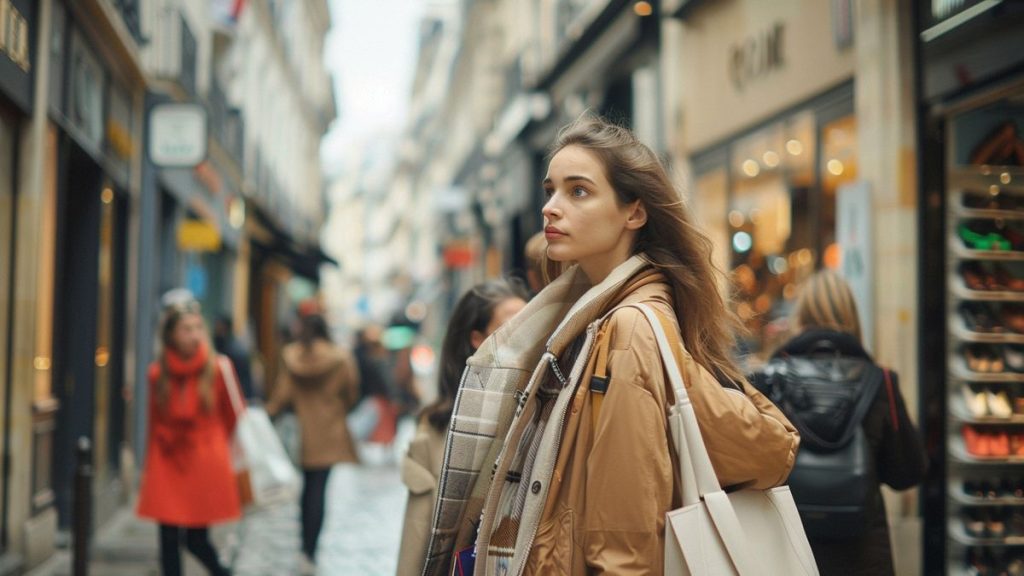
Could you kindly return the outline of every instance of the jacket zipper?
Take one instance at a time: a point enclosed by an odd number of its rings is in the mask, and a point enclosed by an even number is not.
[[[575,386],[578,386],[584,369],[589,362],[589,357],[597,327],[601,319],[588,325],[584,343],[577,357],[567,382],[557,363],[557,358],[548,351],[549,361],[556,376],[565,389],[567,384],[575,382]],[[529,539],[525,548],[525,554],[521,556],[519,565],[516,572],[516,576],[522,576],[539,527],[540,515],[538,515],[536,521],[528,528]],[[569,406],[573,403],[573,398],[576,394],[571,394],[569,401],[565,402],[556,420],[550,420],[545,427],[556,425],[558,430],[562,429]],[[546,471],[548,475],[548,492],[544,498],[550,497],[551,483],[551,478],[554,466],[556,465],[562,439],[561,432],[556,437],[552,453],[554,458],[551,470]],[[545,503],[540,503],[542,514]]]

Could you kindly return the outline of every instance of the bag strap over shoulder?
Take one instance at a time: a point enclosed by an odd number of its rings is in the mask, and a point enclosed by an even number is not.
[[[612,338],[610,322],[605,321],[598,332],[595,345],[597,354],[594,371],[589,384],[591,400],[591,422],[592,430],[596,430],[601,411],[603,401],[608,389],[610,378],[608,374],[608,358],[610,343]]]
[[[235,378],[234,371],[227,358],[223,356],[218,356],[218,366],[220,370],[233,407],[237,417],[245,411],[245,406],[241,399],[238,383]]]

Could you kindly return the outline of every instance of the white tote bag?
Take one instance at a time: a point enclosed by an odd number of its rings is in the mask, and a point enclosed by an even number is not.
[[[225,358],[220,357],[220,366],[237,418],[234,436],[233,454],[236,473],[247,469],[252,502],[260,506],[297,500],[301,487],[301,480],[282,444],[266,412],[260,407],[246,407],[242,400],[233,369]]]
[[[653,310],[640,303],[637,308],[643,311],[655,332],[664,365],[675,394],[675,405],[670,409],[669,420],[673,443],[679,460],[683,507],[667,513],[665,529],[665,573],[700,576],[777,576],[818,575],[818,570],[795,504],[788,487],[782,486],[766,490],[743,490],[725,493],[719,484],[701,435],[697,420],[673,352],[673,345]]]

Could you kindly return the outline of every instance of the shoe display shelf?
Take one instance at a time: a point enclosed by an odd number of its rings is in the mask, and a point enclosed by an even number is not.
[[[969,329],[958,314],[951,317],[949,328],[950,333],[960,342],[1000,344],[1024,344],[1024,335],[1010,331],[994,332],[976,332]],[[1014,293],[1015,298],[1006,298],[1001,301],[1024,301],[1024,296]],[[964,298],[976,301],[983,301],[983,298]],[[1005,291],[996,294],[1008,295]],[[988,301],[1000,301],[990,299]]]
[[[1008,366],[998,372],[978,372],[970,370],[964,357],[965,345],[989,345],[1000,354],[1002,345],[1024,345],[1024,335],[1004,329],[996,332],[982,332],[971,330],[957,308],[964,302],[986,302],[996,309],[1003,303],[1024,303],[1024,291],[968,289],[959,269],[963,262],[975,262],[984,268],[1000,262],[1016,275],[1024,271],[1024,250],[976,250],[969,248],[959,236],[957,227],[962,223],[975,223],[991,220],[1001,226],[1005,223],[1024,229],[1024,168],[999,166],[956,166],[948,172],[947,314],[948,321],[947,358],[948,381],[947,395],[949,468],[947,485],[949,574],[968,574],[965,562],[969,550],[990,549],[995,553],[1008,548],[1021,548],[1024,554],[1024,535],[1014,534],[1003,537],[980,537],[969,534],[965,525],[967,515],[976,511],[1024,509],[1024,498],[1009,496],[983,498],[965,493],[965,481],[998,481],[1002,478],[1024,478],[1024,456],[985,457],[968,453],[962,431],[964,426],[971,426],[979,430],[1004,430],[1024,434],[1024,414],[1014,414],[1007,418],[974,415],[968,407],[963,395],[963,387],[1005,389],[1013,396],[1024,396],[1024,373],[1014,372]],[[1005,201],[983,202],[986,194],[995,197],[1000,194]],[[980,206],[968,206],[968,200]]]
[[[947,182],[950,190],[966,190],[978,192],[992,192],[992,186],[998,186],[999,191],[1014,194],[1024,194],[1024,167],[1018,166],[984,165],[958,165],[949,169],[947,173]]]
[[[957,518],[951,518],[948,524],[949,533],[953,540],[964,546],[1008,546],[1017,547],[1024,546],[1024,535],[1010,535],[1003,537],[979,537],[968,534],[961,519]],[[962,569],[949,572],[952,574],[963,574]]]

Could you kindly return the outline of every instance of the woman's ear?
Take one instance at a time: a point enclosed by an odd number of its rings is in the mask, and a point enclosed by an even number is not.
[[[473,330],[470,334],[470,342],[474,350],[479,349],[480,345],[485,341],[486,337],[482,332],[477,330]]]
[[[647,218],[646,210],[643,204],[640,200],[636,200],[632,206],[630,214],[627,218],[626,224],[626,228],[630,230],[637,230],[641,228],[646,224]]]

